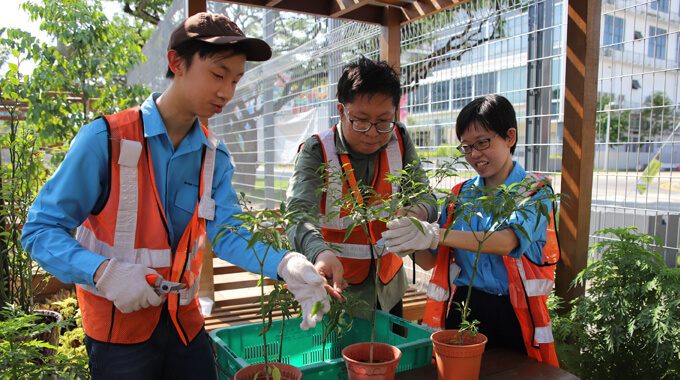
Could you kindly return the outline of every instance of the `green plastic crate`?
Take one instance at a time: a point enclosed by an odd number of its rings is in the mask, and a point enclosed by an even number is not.
[[[316,328],[304,332],[299,329],[300,319],[287,320],[284,336],[282,361],[301,369],[304,380],[347,380],[347,372],[341,352],[343,348],[351,344],[370,341],[371,328],[370,321],[362,319],[355,319],[352,329],[347,332],[338,340],[333,333],[326,344],[326,361],[321,362],[321,324],[317,324]],[[425,328],[379,310],[376,319],[376,341],[396,346],[403,352],[397,372],[405,371],[431,364],[432,357],[432,344],[430,340],[431,331]],[[213,330],[209,335],[216,350],[221,379],[229,379],[240,369],[250,364],[263,362],[262,351],[261,323],[256,323]],[[267,334],[267,342],[270,360],[277,360],[279,350],[279,337],[281,321],[273,321],[272,327]]]

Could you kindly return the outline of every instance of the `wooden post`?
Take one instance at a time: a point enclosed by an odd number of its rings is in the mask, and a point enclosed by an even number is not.
[[[562,259],[557,268],[556,294],[568,302],[585,293],[583,288],[568,289],[577,274],[586,266],[590,223],[597,96],[601,1],[587,1],[573,0],[568,2],[568,20],[567,24],[564,121],[564,131],[561,188],[562,196],[559,217],[559,235],[562,252]]]
[[[199,285],[199,297],[207,297],[214,301],[215,300],[214,293],[214,279],[213,260],[214,256],[211,247],[204,253],[201,275]],[[187,16],[190,16],[200,12],[204,12],[207,10],[206,1],[208,0],[188,0],[188,12]],[[208,119],[200,119],[201,124],[208,125]],[[206,245],[210,246],[209,241]]]
[[[389,63],[397,73],[400,73],[400,31],[401,13],[399,9],[392,7],[387,7],[384,12],[384,17],[380,40],[380,59]]]
[[[205,12],[207,9],[207,0],[188,0],[188,12],[187,16],[190,16],[200,12]]]

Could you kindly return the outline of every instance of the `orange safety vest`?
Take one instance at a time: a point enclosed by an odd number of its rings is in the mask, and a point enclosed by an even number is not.
[[[345,232],[352,222],[348,216],[349,210],[341,209],[334,198],[333,194],[345,194],[350,190],[357,198],[359,204],[364,204],[348,154],[338,154],[335,143],[336,126],[316,135],[322,147],[327,172],[343,173],[347,180],[341,184],[335,177],[333,182],[327,175],[327,190],[322,195],[320,202],[320,211],[323,216],[331,213],[332,217],[321,218],[320,225],[324,239],[338,248],[336,254],[344,269],[344,277],[348,283],[354,285],[363,283],[367,278],[377,256],[381,257],[378,277],[383,284],[389,283],[404,265],[400,256],[390,252],[382,252],[382,248],[376,248],[377,253],[372,251],[371,244],[379,240],[386,229],[386,223],[376,220],[368,223],[369,237],[361,227],[356,226],[347,237]],[[374,198],[368,200],[368,205],[387,199],[398,190],[398,185],[385,181],[387,174],[396,174],[403,168],[403,141],[400,133],[396,127],[393,132],[394,135],[384,150],[380,152],[373,180],[371,185],[375,192]]]
[[[546,243],[543,249],[543,263],[534,263],[523,254],[519,259],[503,255],[503,261],[508,273],[508,284],[510,300],[519,322],[528,356],[559,368],[553,340],[550,316],[547,307],[547,298],[554,286],[555,268],[560,256],[560,251],[554,221],[555,207],[547,228]],[[432,328],[440,330],[445,328],[445,323],[456,287],[449,277],[451,265],[455,262],[453,249],[440,245],[431,279],[428,285],[426,304],[422,323]],[[446,230],[450,227],[453,220],[455,204],[449,203],[447,210]],[[458,196],[463,186],[464,181],[453,187],[452,192]],[[538,187],[531,195],[535,194],[541,186],[548,185],[543,182],[538,182]],[[536,174],[527,174],[538,179],[542,179]]]
[[[147,266],[155,270],[166,280],[185,283],[186,289],[180,293],[167,295],[167,306],[172,321],[183,343],[187,346],[203,328],[204,320],[199,309],[198,290],[202,258],[207,245],[206,221],[214,218],[214,202],[211,195],[217,140],[206,128],[202,127],[211,145],[204,153],[199,190],[201,197],[174,253],[171,249],[166,216],[156,188],[150,152],[145,138],[141,111],[137,107],[104,117],[109,134],[110,160],[110,191],[106,203],[101,211],[91,214],[77,230],[76,238],[84,248],[106,257]],[[80,284],[76,286],[84,332],[93,339],[104,342],[129,344],[143,342],[149,339],[159,320],[163,305],[143,309],[130,313],[122,313],[92,286]]]

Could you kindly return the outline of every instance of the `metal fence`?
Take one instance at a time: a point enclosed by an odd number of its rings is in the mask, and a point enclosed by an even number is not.
[[[508,97],[518,113],[519,137],[515,158],[530,171],[548,174],[559,192],[561,163],[567,9],[562,0],[500,0],[471,2],[401,27],[401,70],[403,89],[400,114],[421,155],[435,164],[446,157],[457,143],[454,128],[457,112],[476,96],[495,93]],[[677,113],[678,91],[680,0],[655,1],[605,0],[603,4],[596,147],[591,226],[593,240],[595,230],[606,226],[637,225],[642,231],[658,235],[664,242],[663,248],[669,266],[677,261],[680,205],[680,171],[680,142]],[[251,67],[240,83],[236,97],[221,114],[209,120],[212,128],[228,146],[236,167],[234,185],[264,206],[273,207],[283,200],[297,147],[308,137],[337,123],[335,87],[343,65],[361,55],[378,58],[380,28],[371,25],[209,2],[209,10],[228,14],[246,24],[246,33],[260,36],[274,45],[274,59]],[[165,49],[163,43],[151,41],[152,50]],[[164,61],[146,63],[157,70]]]

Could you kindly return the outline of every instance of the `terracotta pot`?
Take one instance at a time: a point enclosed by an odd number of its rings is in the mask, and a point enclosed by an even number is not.
[[[373,363],[369,363],[371,342],[363,342],[350,345],[346,347],[341,351],[348,371],[348,380],[387,380],[394,379],[401,355],[401,351],[396,347],[382,343],[372,343],[373,347]]]
[[[267,378],[264,373],[264,363],[260,363],[247,366],[238,371],[234,376],[234,380],[263,380]],[[274,362],[269,362],[268,365],[278,367],[281,373],[281,380],[299,380],[303,377],[301,371],[296,367],[286,364]],[[273,379],[270,375],[268,379]]]
[[[458,343],[459,337],[459,330],[444,330],[433,333],[431,337],[437,365],[438,380],[475,380],[479,378],[479,374],[482,356],[487,339],[481,332],[472,337],[469,333],[464,334],[462,344]]]

